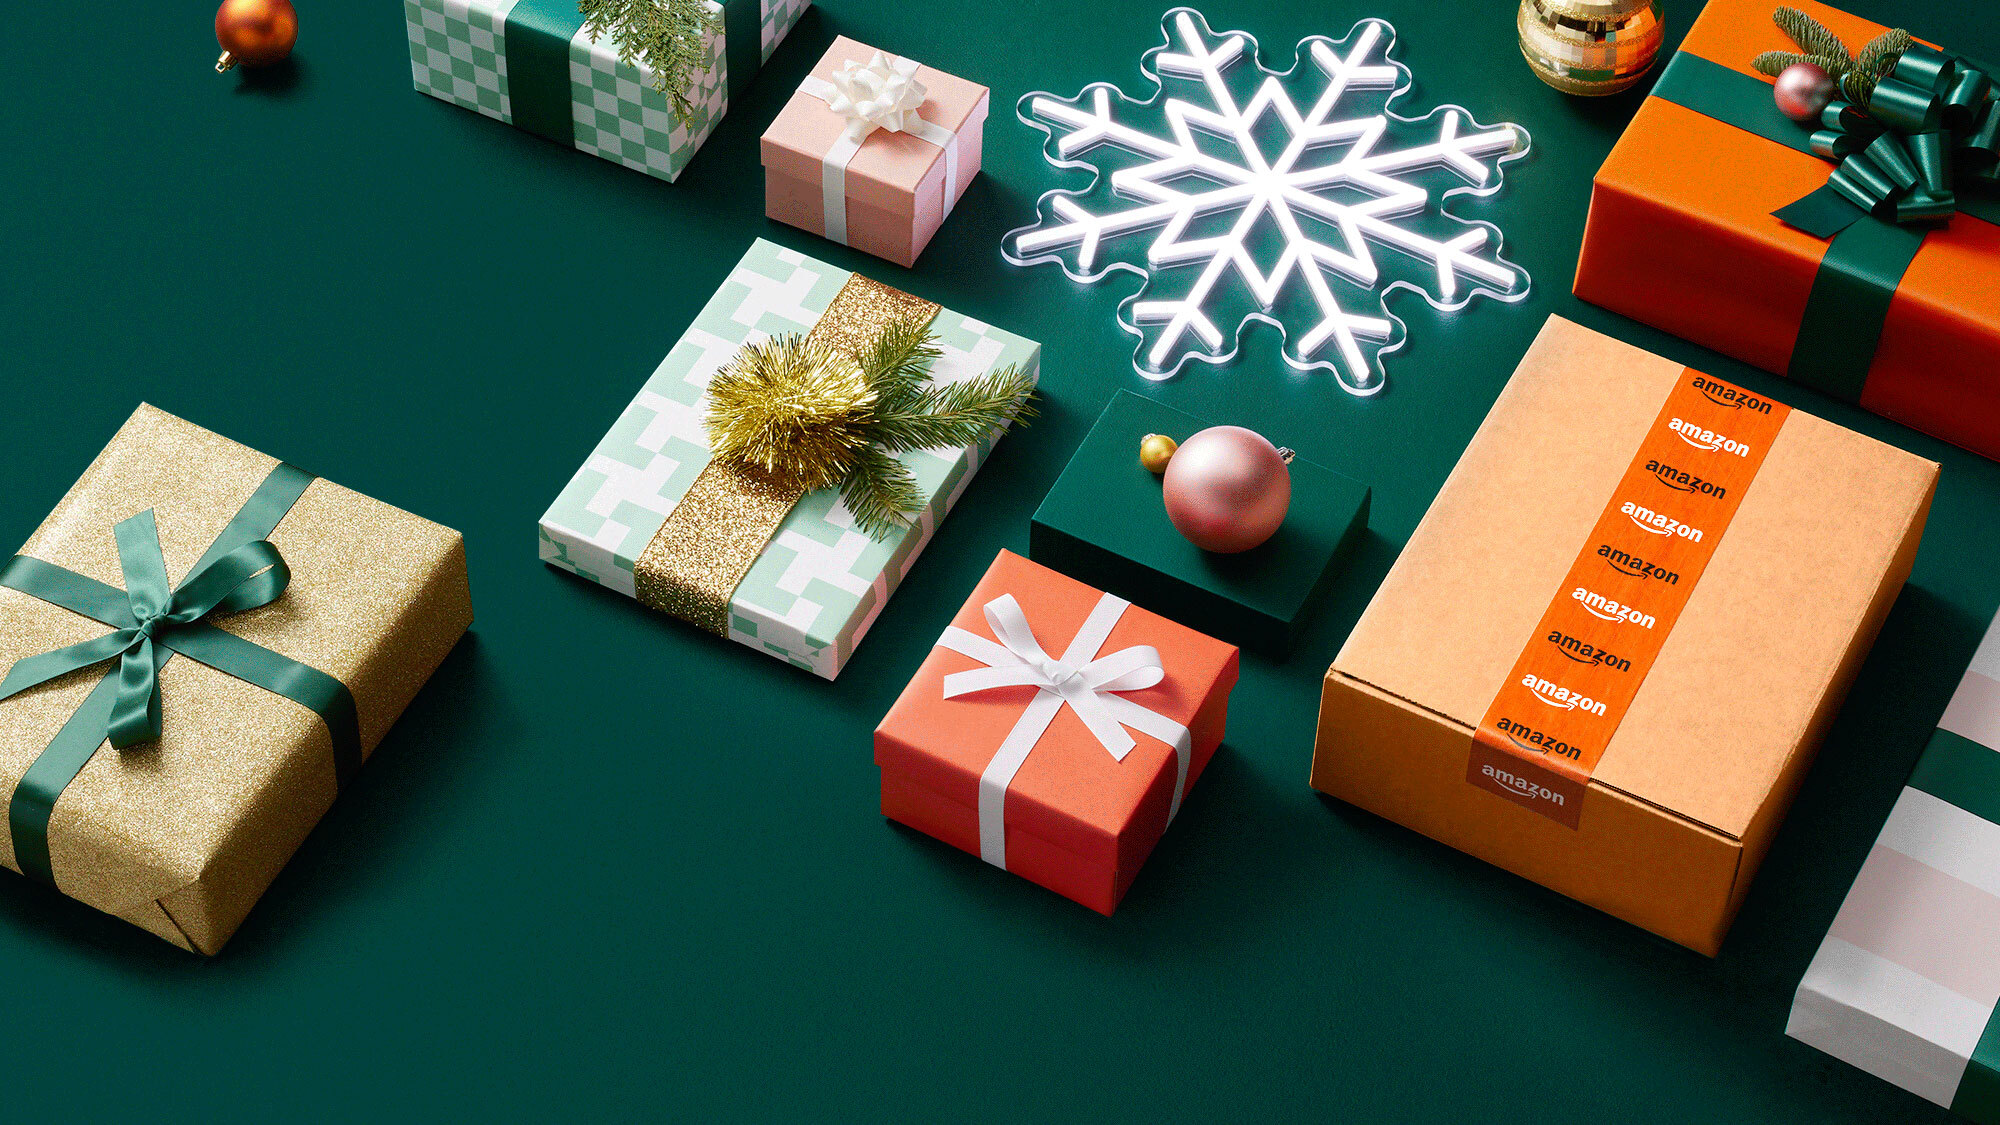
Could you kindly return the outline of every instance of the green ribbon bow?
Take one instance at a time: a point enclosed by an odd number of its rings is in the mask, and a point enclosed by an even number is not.
[[[97,638],[17,661],[0,684],[0,701],[69,673],[112,660],[118,661],[116,693],[108,725],[108,740],[114,748],[123,749],[156,739],[162,734],[158,672],[171,650],[167,644],[212,613],[231,613],[262,606],[278,598],[290,581],[290,572],[276,548],[263,539],[243,545],[199,568],[176,589],[170,586],[152,509],[117,523],[114,532],[126,585],[125,604],[108,607],[114,631]]]
[[[1819,238],[1831,238],[1868,215],[1907,227],[1946,223],[1960,207],[1957,186],[1990,186],[2000,181],[2000,102],[1992,98],[1994,82],[1984,70],[1937,49],[1914,43],[1869,95],[1865,109],[1843,100],[1829,103],[1808,143],[1812,152],[1838,164],[1825,186],[1773,213],[1778,219]]]
[[[331,735],[337,784],[343,784],[361,761],[357,710],[350,691],[335,678],[214,626],[204,619],[269,604],[283,593],[291,579],[288,567],[268,537],[315,477],[284,462],[275,467],[177,587],[170,584],[152,510],[117,523],[114,534],[126,588],[122,590],[39,559],[19,554],[0,566],[0,584],[110,626],[113,631],[98,638],[17,660],[0,684],[0,702],[72,672],[117,661],[25,773],[9,801],[8,818],[17,867],[28,876],[54,886],[47,827],[56,800],[105,741],[120,750],[158,739],[162,731],[159,671],[176,652],[296,702],[318,713]]]

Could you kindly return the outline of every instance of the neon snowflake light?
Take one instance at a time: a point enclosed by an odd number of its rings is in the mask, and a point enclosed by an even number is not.
[[[1482,126],[1460,107],[1445,105],[1417,119],[1398,116],[1389,107],[1410,88],[1410,71],[1390,57],[1395,29],[1382,19],[1362,19],[1342,41],[1308,37],[1291,71],[1268,71],[1257,60],[1257,43],[1244,32],[1213,33],[1198,12],[1177,7],[1162,19],[1166,43],[1147,52],[1140,66],[1160,88],[1148,101],[1133,100],[1108,83],[1093,83],[1071,100],[1033,92],[1019,102],[1020,118],[1048,135],[1044,153],[1053,165],[1095,172],[1085,189],[1050,191],[1037,204],[1039,222],[1006,235],[1002,255],[1018,265],[1055,261],[1075,281],[1095,282],[1118,270],[1138,274],[1144,282],[1118,311],[1119,325],[1140,338],[1134,365],[1147,378],[1168,379],[1190,360],[1219,364],[1233,359],[1251,322],[1269,323],[1285,337],[1282,356],[1295,370],[1329,369],[1348,391],[1365,396],[1383,388],[1382,357],[1401,348],[1407,330],[1384,303],[1395,290],[1413,289],[1439,310],[1457,310],[1481,295],[1516,302],[1530,291],[1527,272],[1501,257],[1498,227],[1445,213],[1444,201],[1460,195],[1490,195],[1500,188],[1502,166],[1526,154],[1530,138],[1516,125]]]

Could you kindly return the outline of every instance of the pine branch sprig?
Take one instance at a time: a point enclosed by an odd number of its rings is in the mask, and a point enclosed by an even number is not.
[[[1843,96],[1855,104],[1865,106],[1878,83],[1893,71],[1904,53],[1914,42],[1906,30],[1895,28],[1884,32],[1867,43],[1858,54],[1850,71],[1840,78]]]
[[[906,408],[892,415],[885,410],[874,428],[879,442],[892,452],[967,446],[1015,421],[1034,417],[1030,401],[1035,383],[1016,365],[963,382],[922,388]]]
[[[723,32],[721,17],[703,0],[579,0],[579,11],[585,18],[584,29],[597,37],[610,33],[618,44],[620,60],[628,65],[650,67],[654,74],[653,87],[668,99],[677,117],[691,129],[695,108],[687,93],[693,77],[706,68],[708,61],[707,38]]]
[[[1778,7],[1774,13],[1774,23],[1807,55],[1817,63],[1823,58],[1839,68],[1828,67],[1828,73],[1836,79],[1845,73],[1854,57],[1843,41],[1823,24],[1804,12],[1790,7]]]
[[[1764,75],[1775,78],[1789,67],[1798,63],[1808,63],[1825,66],[1822,59],[1793,51],[1774,51],[1761,52],[1752,60],[1753,69]]]
[[[872,536],[907,527],[910,513],[922,504],[923,497],[914,479],[903,464],[882,447],[870,445],[858,453],[840,487],[842,499],[859,528]]]
[[[1858,54],[1852,54],[1840,38],[1818,21],[1796,8],[1778,7],[1773,14],[1774,23],[1800,48],[1798,52],[1768,51],[1758,54],[1752,61],[1753,70],[1775,78],[1788,67],[1805,61],[1819,66],[1838,83],[1841,98],[1864,108],[1877,85],[1892,72],[1913,41],[1908,32],[1900,28],[1890,29],[1870,40]]]
[[[906,411],[909,403],[928,383],[930,366],[943,355],[926,324],[913,318],[903,318],[892,322],[878,333],[867,353],[856,357],[869,382],[877,389],[882,414],[891,416]]]

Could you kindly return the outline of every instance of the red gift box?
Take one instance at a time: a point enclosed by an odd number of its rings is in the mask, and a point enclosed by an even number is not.
[[[1224,736],[1228,696],[1238,677],[1238,649],[1003,550],[875,731],[875,759],[882,772],[882,813],[1108,915],[1112,912]]]

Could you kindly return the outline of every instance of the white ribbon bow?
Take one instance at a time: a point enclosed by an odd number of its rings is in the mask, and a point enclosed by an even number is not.
[[[1152,646],[1133,646],[1101,657],[1097,653],[1130,603],[1105,593],[1059,659],[1050,657],[1038,642],[1017,600],[1006,594],[985,604],[984,614],[1000,643],[952,626],[945,630],[936,645],[963,654],[986,666],[945,676],[942,696],[947,699],[1000,687],[1033,686],[1039,689],[982,774],[978,802],[981,855],[988,863],[1005,868],[1005,795],[1014,776],[1061,709],[1069,705],[1105,750],[1121,763],[1136,745],[1126,726],[1173,746],[1179,770],[1169,812],[1170,821],[1180,808],[1190,766],[1192,737],[1185,726],[1114,693],[1154,687],[1165,678],[1160,655]]]
[[[866,64],[849,60],[830,77],[832,96],[826,99],[831,110],[847,120],[846,133],[858,142],[877,128],[898,132],[905,131],[906,123],[921,121],[916,111],[927,98],[927,88],[915,78],[919,66],[913,59],[891,58],[877,50]]]
[[[945,195],[948,207],[957,196],[958,154],[951,131],[918,115],[927,97],[926,87],[916,79],[918,62],[876,51],[866,64],[849,60],[828,79],[808,75],[800,85],[801,92],[826,102],[832,111],[847,120],[845,130],[823,158],[822,175],[824,223],[827,239],[847,244],[846,170],[867,137],[878,128],[909,134],[941,148],[945,161]]]

